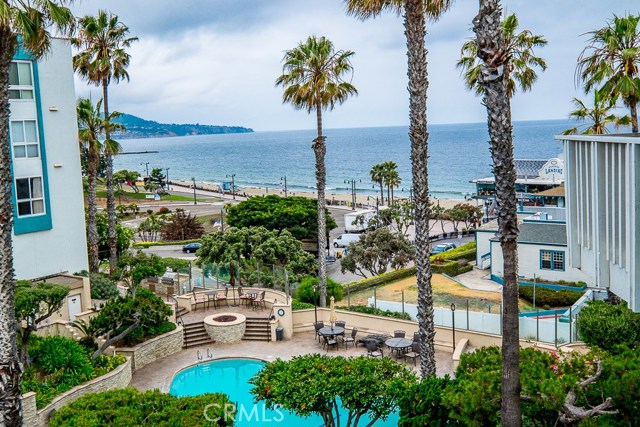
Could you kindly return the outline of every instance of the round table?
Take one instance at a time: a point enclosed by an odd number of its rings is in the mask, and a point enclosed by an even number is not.
[[[411,347],[413,341],[411,339],[403,338],[390,338],[385,341],[385,343],[392,351],[396,350],[398,358],[401,350],[406,348]]]
[[[324,327],[320,329],[318,331],[320,335],[326,336],[330,336],[343,335],[345,331],[345,328],[336,326],[332,327],[334,328],[328,327]]]

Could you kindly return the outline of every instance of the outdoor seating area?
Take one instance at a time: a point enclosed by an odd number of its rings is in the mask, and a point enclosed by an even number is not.
[[[413,335],[413,339],[406,338],[406,331],[402,330],[394,330],[392,334],[372,334],[358,338],[359,329],[354,326],[349,334],[347,331],[347,326],[345,321],[337,320],[331,324],[327,325],[322,321],[319,321],[314,324],[316,339],[322,344],[322,349],[328,352],[330,348],[334,348],[337,352],[342,346],[346,351],[348,344],[352,343],[355,349],[359,343],[366,348],[368,357],[385,357],[385,351],[387,356],[392,356],[399,360],[407,361],[409,359],[413,360],[414,366],[419,353],[419,335],[417,331]]]
[[[214,310],[223,307],[236,307],[243,306],[258,311],[262,311],[267,309],[266,291],[261,289],[256,289],[252,288],[244,289],[242,287],[234,288],[226,287],[224,288],[192,292],[192,303],[193,311],[198,311],[199,307],[204,311],[209,310],[212,306]]]

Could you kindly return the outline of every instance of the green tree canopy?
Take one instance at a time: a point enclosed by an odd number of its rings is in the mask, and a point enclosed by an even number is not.
[[[632,348],[636,348],[640,346],[640,314],[631,310],[624,304],[613,305],[602,301],[591,301],[584,307],[580,311],[577,322],[577,328],[580,338],[586,343],[591,346],[596,346],[608,351],[614,350],[618,345],[624,345]]]
[[[393,269],[398,269],[404,267],[414,260],[415,256],[415,249],[411,242],[401,234],[391,232],[385,226],[365,234],[356,242],[351,243],[348,247],[347,254],[341,259],[341,268],[342,272],[348,271],[366,278],[369,275],[379,275],[387,271],[389,267]]]
[[[99,239],[99,252],[103,259],[108,256],[109,249],[108,244],[108,223],[107,216],[103,211],[96,214],[96,222]],[[117,223],[116,228],[117,244],[118,254],[123,254],[130,248],[134,235],[134,230]]]
[[[266,365],[250,382],[253,386],[251,392],[257,400],[264,400],[268,408],[281,407],[303,417],[316,414],[321,416],[325,426],[332,427],[341,425],[338,415],[340,406],[348,412],[348,418],[343,425],[356,427],[365,415],[373,422],[366,421],[370,426],[378,419],[384,420],[397,409],[398,401],[405,392],[407,386],[415,382],[415,375],[405,367],[388,358],[368,358],[363,356],[354,358],[332,357],[316,354],[295,357],[289,361],[277,360]]]
[[[253,197],[236,205],[228,208],[227,221],[230,226],[237,227],[248,227],[261,226],[271,230],[288,230],[296,239],[309,239],[316,240],[318,235],[318,227],[317,220],[318,216],[316,200],[304,197],[280,197],[276,195]],[[326,210],[327,231],[338,227],[330,213]]]
[[[308,276],[301,279],[300,283],[296,289],[295,298],[300,301],[306,303],[317,304],[319,294],[318,281],[317,277]],[[344,295],[344,286],[328,277],[327,280],[327,296],[329,299],[333,296],[337,302],[343,299]],[[314,287],[316,288],[314,292]]]
[[[289,231],[285,230],[281,231],[269,230],[264,227],[250,227],[238,228],[232,227],[224,232],[216,231],[202,238],[202,247],[197,252],[199,264],[215,263],[219,264],[238,263],[242,268],[249,269],[256,268],[259,263],[265,266],[274,265],[286,268],[292,275],[306,275],[315,272],[314,257],[303,250],[301,242],[293,237]]]
[[[616,129],[622,126],[630,125],[631,119],[629,115],[619,116],[612,111],[616,109],[617,97],[611,98],[603,95],[601,91],[595,89],[594,94],[593,106],[588,106],[580,99],[574,97],[573,102],[575,109],[569,113],[569,117],[575,119],[579,124],[582,123],[583,127],[581,131],[576,127],[563,131],[564,135],[580,133],[583,134],[609,134],[608,125],[614,125]]]
[[[135,184],[140,176],[140,173],[136,171],[131,171],[124,169],[118,171],[114,173],[113,178],[121,190],[123,185],[127,185],[136,193],[140,192],[138,188]]]

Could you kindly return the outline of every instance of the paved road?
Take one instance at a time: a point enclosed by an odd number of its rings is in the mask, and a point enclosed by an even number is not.
[[[142,251],[147,254],[153,254],[164,258],[168,257],[177,258],[181,258],[191,260],[195,260],[196,258],[195,254],[191,253],[182,253],[182,245],[171,245],[169,246],[156,246],[144,249]]]

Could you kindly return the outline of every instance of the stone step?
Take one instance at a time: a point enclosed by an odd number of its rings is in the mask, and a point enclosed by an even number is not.
[[[183,348],[187,348],[206,344],[210,344],[214,341],[212,341],[209,336],[193,341],[185,341],[183,344]]]
[[[243,336],[242,340],[249,341],[270,341],[270,338],[265,336],[245,336],[247,335]]]

